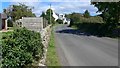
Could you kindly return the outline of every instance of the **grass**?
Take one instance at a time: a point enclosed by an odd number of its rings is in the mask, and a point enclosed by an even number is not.
[[[12,31],[7,31],[9,32],[2,32],[2,35],[8,35],[12,34]]]
[[[78,29],[78,27],[74,25],[70,26],[75,29]]]
[[[3,39],[5,38],[12,34],[14,32],[11,31],[7,31],[9,32],[2,32],[2,36],[1,40],[5,40]]]
[[[8,30],[14,30],[16,28],[12,27],[8,27]]]
[[[119,28],[120,28],[120,26],[116,27]]]
[[[55,43],[53,30],[52,29],[51,34],[49,44],[47,53],[46,64],[48,66],[60,66],[60,63],[56,52]]]

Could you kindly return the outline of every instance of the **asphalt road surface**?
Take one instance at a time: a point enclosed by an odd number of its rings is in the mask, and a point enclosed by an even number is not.
[[[118,66],[118,41],[117,39],[113,39],[105,37],[98,37],[94,36],[84,33],[83,34],[80,30],[76,30],[72,28],[68,27],[65,25],[62,25],[55,27],[55,39],[57,51],[60,61],[63,66]]]

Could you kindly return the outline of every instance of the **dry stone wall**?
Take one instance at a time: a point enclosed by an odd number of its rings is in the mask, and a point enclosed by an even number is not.
[[[43,29],[43,18],[42,17],[38,18],[34,17],[23,17],[22,20],[22,27],[26,27],[27,29],[39,32]]]
[[[45,28],[40,32],[42,40],[42,42],[44,46],[44,51],[42,59],[40,61],[39,65],[40,67],[42,63],[44,66],[45,63],[47,51],[48,44],[50,39],[51,31],[51,25],[50,25]]]

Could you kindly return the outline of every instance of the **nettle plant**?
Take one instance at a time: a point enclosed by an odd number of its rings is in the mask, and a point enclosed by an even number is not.
[[[32,31],[28,30],[25,28],[22,28],[14,30],[12,34],[6,37],[5,36],[3,41],[2,48],[2,60],[3,58],[2,63],[2,67],[22,67],[29,64],[33,63],[33,62],[38,60],[41,59],[41,58],[43,54],[43,45],[41,41],[41,38],[40,33],[39,33]]]

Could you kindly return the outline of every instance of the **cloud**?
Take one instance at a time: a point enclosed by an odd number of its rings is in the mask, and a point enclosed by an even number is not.
[[[81,2],[82,1],[83,2],[87,2],[91,0],[1,0],[1,2]]]
[[[57,13],[72,13],[73,12],[84,13],[85,10],[87,10],[93,15],[97,15],[96,10],[97,12],[97,8],[96,8],[92,5],[90,5],[90,1],[92,0],[5,0],[11,2],[14,4],[18,4],[18,2],[26,4],[27,6],[31,6],[32,7],[33,6],[34,7],[33,12],[34,13],[38,16],[40,16],[40,14],[44,11],[46,11],[49,7],[50,3],[52,5],[52,9]]]
[[[56,12],[61,13],[69,13],[73,12],[84,13],[85,10],[87,10],[91,13],[95,13],[96,15],[97,8],[96,8],[92,5],[90,5],[90,2],[61,2],[60,4],[54,5],[52,6],[54,7]]]
[[[40,0],[1,0],[1,2],[40,2]]]
[[[89,0],[47,0],[50,2],[87,2],[91,0]]]

